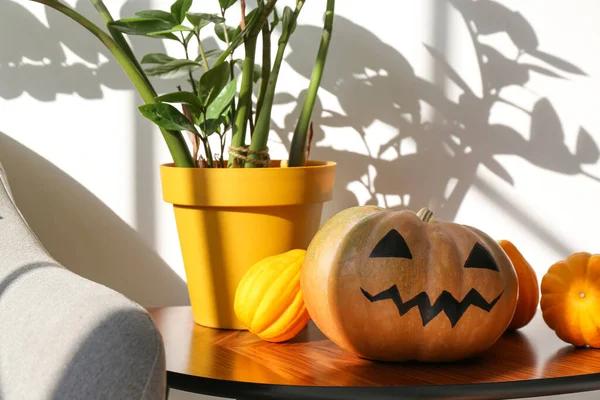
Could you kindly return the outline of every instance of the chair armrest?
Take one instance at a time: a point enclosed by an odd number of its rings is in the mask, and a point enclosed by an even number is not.
[[[0,275],[0,398],[7,400],[28,399],[36,400],[81,399],[125,399],[158,400],[164,398],[166,381],[164,349],[160,335],[147,312],[143,308],[111,289],[72,273],[54,260],[46,251],[30,229],[9,194],[5,177],[0,171]]]

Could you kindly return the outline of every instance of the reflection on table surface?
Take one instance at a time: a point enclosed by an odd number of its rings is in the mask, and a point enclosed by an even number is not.
[[[460,384],[515,381],[600,373],[600,351],[592,349],[577,349],[559,340],[545,324],[539,312],[530,324],[519,331],[505,333],[494,346],[480,356],[458,362],[439,364],[373,362],[359,358],[340,348],[325,337],[312,322],[295,338],[285,343],[275,344],[262,341],[249,332],[211,329],[194,324],[190,307],[174,307],[150,310],[154,320],[162,334],[166,349],[168,370],[189,375],[231,381],[275,384],[317,386],[367,386],[453,384]]]

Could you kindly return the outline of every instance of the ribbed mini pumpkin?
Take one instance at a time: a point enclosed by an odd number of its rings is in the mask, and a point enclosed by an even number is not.
[[[589,346],[595,348],[600,348],[600,254],[592,254],[585,252],[579,252],[571,255],[566,260],[560,261],[551,266],[542,279],[540,304],[544,320],[560,339],[577,347]]]
[[[534,270],[532,267],[513,243],[507,240],[497,241],[511,261],[517,274],[518,280],[519,293],[515,313],[507,330],[514,330],[519,329],[527,325],[534,318],[539,302],[539,284]]]
[[[291,339],[303,329],[310,318],[304,302],[300,288],[300,278],[302,266],[306,251],[301,249],[296,249],[281,254],[265,258],[252,266],[243,277],[238,286],[235,297],[234,308],[236,315],[249,330],[264,340],[272,342],[281,342]]]

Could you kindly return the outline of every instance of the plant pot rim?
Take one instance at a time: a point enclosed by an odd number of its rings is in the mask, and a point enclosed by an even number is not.
[[[201,207],[218,207],[223,208],[289,206],[322,203],[332,199],[336,166],[336,162],[313,160],[309,161],[307,166],[282,168],[278,167],[280,160],[271,160],[275,166],[267,168],[185,168],[175,167],[172,163],[160,165],[163,200],[176,206]]]
[[[250,173],[258,171],[267,171],[273,169],[281,168],[280,163],[284,160],[271,160],[271,166],[266,168],[207,168],[185,167],[177,167],[172,163],[165,163],[160,165],[161,169],[194,170],[198,170],[201,174],[210,173],[225,173],[223,172],[210,172],[213,171],[245,171],[241,173]],[[308,165],[297,167],[286,167],[286,169],[319,169],[331,167],[337,165],[337,163],[332,161],[312,160],[307,160]]]

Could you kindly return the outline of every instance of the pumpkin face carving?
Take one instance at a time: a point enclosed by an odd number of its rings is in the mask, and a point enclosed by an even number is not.
[[[508,257],[495,241],[477,229],[447,222],[431,221],[431,212],[423,211],[418,214],[408,211],[394,212],[377,207],[367,206],[347,209],[327,221],[310,244],[303,265],[301,285],[308,311],[316,325],[335,343],[363,358],[391,361],[417,360],[422,361],[452,361],[472,356],[490,347],[506,329],[514,313],[518,288],[516,273]]]

